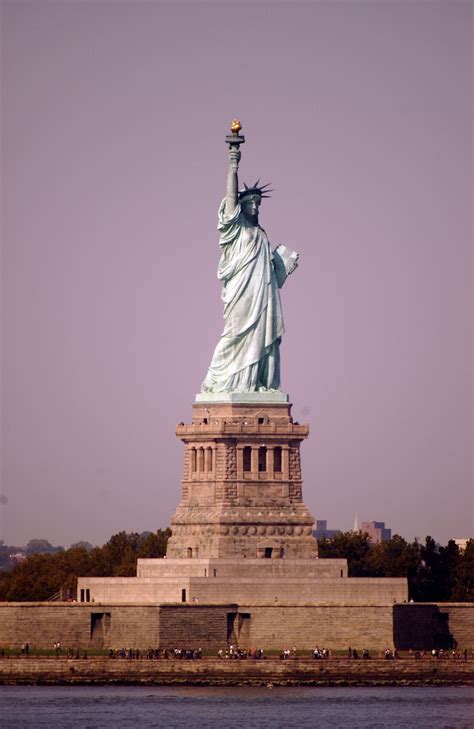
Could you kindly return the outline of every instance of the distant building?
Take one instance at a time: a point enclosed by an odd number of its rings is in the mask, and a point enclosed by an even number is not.
[[[456,538],[458,539],[454,539],[455,544],[456,544],[461,552],[463,552],[466,548],[467,544],[470,540],[470,538]]]
[[[369,539],[373,544],[377,544],[391,539],[391,529],[385,527],[385,522],[371,521],[364,521],[361,525],[360,532],[369,534]]]
[[[15,563],[19,563],[24,561],[27,559],[27,555],[23,552],[16,552],[18,553],[14,553],[10,554],[10,559]]]
[[[335,529],[327,529],[327,520],[316,520],[315,525],[316,523],[316,528],[313,532],[313,536],[318,539],[323,537],[330,538],[335,536],[341,533],[341,530]]]

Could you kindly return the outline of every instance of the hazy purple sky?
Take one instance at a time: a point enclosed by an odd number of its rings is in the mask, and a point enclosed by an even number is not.
[[[242,150],[241,179],[271,181],[276,192],[261,208],[261,221],[273,244],[284,243],[300,252],[300,267],[282,291],[286,330],[282,348],[282,386],[290,395],[295,419],[311,424],[310,440],[302,446],[305,501],[316,518],[327,518],[329,527],[351,528],[354,518],[384,520],[392,530],[410,539],[430,534],[444,543],[451,537],[474,536],[472,476],[471,132],[472,4],[468,2],[158,2],[21,2],[2,2],[3,392],[0,538],[17,545],[38,536],[66,545],[82,538],[100,544],[120,530],[153,530],[167,525],[180,496],[183,447],[174,434],[176,422],[191,420],[191,409],[222,327],[216,222],[217,207],[225,191],[227,155],[224,140],[231,118],[240,117],[247,140]]]

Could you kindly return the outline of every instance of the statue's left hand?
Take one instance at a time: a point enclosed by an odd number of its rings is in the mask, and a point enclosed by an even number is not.
[[[287,271],[288,275],[289,275],[294,272],[298,265],[299,254],[297,254],[295,259],[293,260],[292,264],[288,266],[288,270]]]

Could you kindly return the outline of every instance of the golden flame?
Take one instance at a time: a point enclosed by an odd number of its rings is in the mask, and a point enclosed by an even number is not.
[[[242,125],[238,119],[233,119],[230,128],[232,133],[238,134],[241,129],[242,129]]]

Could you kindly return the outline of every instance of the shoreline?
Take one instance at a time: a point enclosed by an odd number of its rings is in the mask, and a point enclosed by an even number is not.
[[[419,686],[425,685],[474,686],[474,660],[439,660],[428,658],[422,660],[406,659],[386,660],[377,658],[366,660],[352,660],[335,658],[318,660],[303,658],[282,660],[278,658],[230,660],[210,658],[196,660],[158,659],[110,659],[106,657],[92,657],[85,659],[57,658],[4,658],[0,660],[0,685],[151,685],[174,686],[178,685],[201,686]]]

